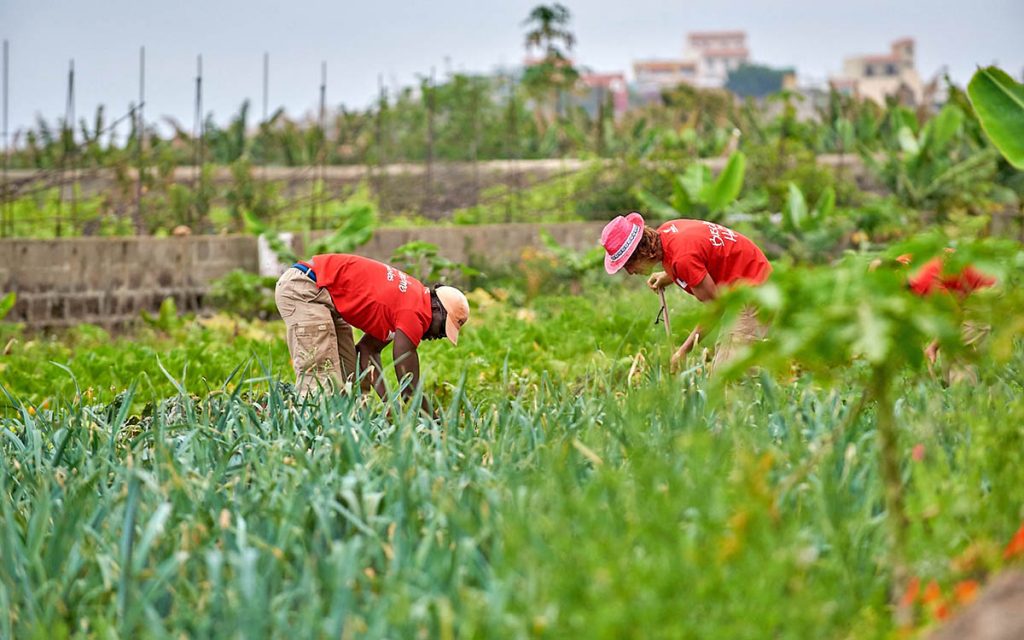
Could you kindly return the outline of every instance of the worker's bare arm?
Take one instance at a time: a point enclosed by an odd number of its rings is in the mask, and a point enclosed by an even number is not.
[[[386,343],[366,333],[356,346],[359,370],[364,377],[363,382],[364,391],[372,387],[382,399],[386,397],[386,387],[382,373],[381,353]]]

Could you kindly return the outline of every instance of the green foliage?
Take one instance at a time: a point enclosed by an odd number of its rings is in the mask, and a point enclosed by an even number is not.
[[[896,143],[883,166],[869,153],[861,153],[865,164],[876,172],[897,197],[907,205],[915,208],[935,210],[941,216],[946,216],[952,209],[975,206],[985,201],[991,189],[996,167],[994,154],[991,149],[978,149],[964,133],[963,127],[965,118],[959,107],[951,104],[945,106],[936,117],[919,127],[912,113],[896,110],[892,115]]]
[[[730,71],[725,84],[725,88],[742,98],[762,98],[782,90],[784,77],[793,71],[786,69],[775,69],[762,65],[744,63],[737,68]]]
[[[168,297],[162,301],[156,316],[151,315],[146,311],[142,311],[140,315],[143,322],[154,329],[165,332],[169,332],[182,326],[184,320],[179,317],[177,306],[173,298]]]
[[[480,275],[479,271],[467,265],[452,261],[438,254],[439,248],[436,244],[418,240],[407,243],[396,248],[391,257],[390,262],[423,283],[444,283],[454,278],[461,282],[469,278]]]
[[[16,302],[16,293],[10,292],[0,298],[0,321],[2,321],[9,313],[13,308]]]
[[[797,185],[791,182],[789,186],[789,196],[783,212],[783,224],[785,229],[790,232],[798,233],[821,226],[833,213],[835,206],[835,191],[829,188],[824,191],[814,207],[809,210],[804,195]]]
[[[571,13],[563,4],[557,3],[550,5],[539,5],[532,9],[527,20],[522,24],[530,26],[525,38],[525,45],[528,52],[534,49],[540,50],[542,56],[539,61],[527,66],[523,76],[523,84],[529,91],[542,96],[552,91],[557,92],[571,88],[579,77],[579,72],[574,68],[570,55],[575,42],[575,36],[569,29]]]
[[[213,281],[208,295],[210,303],[218,310],[245,318],[267,320],[276,317],[277,311],[274,295],[277,278],[272,276],[262,276],[239,269],[235,269],[223,277]]]
[[[1003,71],[995,67],[986,67],[975,72],[968,86],[968,92],[972,104],[987,135],[1008,161],[1018,169],[1024,170],[1024,86],[1014,80]]]
[[[315,241],[309,247],[307,253],[313,255],[331,253],[350,253],[371,239],[378,220],[378,208],[366,184],[362,183],[353,194],[340,203],[336,204],[328,214],[331,219],[336,221],[337,226],[334,232]]]
[[[735,152],[730,157],[726,165],[717,177],[713,177],[711,169],[701,163],[694,163],[688,166],[684,173],[676,176],[671,197],[667,203],[653,194],[644,190],[638,190],[637,196],[656,218],[667,219],[683,217],[698,218],[713,221],[722,220],[728,206],[734,203],[742,189],[746,162],[745,155],[741,152]]]

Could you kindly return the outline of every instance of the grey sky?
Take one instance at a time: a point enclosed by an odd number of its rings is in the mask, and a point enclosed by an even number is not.
[[[270,103],[296,115],[312,110],[317,100],[321,60],[328,62],[328,103],[364,107],[375,96],[378,73],[390,84],[408,84],[434,67],[443,75],[448,58],[453,71],[489,71],[499,64],[514,65],[522,60],[523,19],[537,1],[506,0],[498,3],[473,0],[394,1],[234,0],[0,0],[0,37],[11,41],[10,129],[31,125],[37,113],[51,120],[63,114],[68,60],[75,58],[78,116],[91,116],[98,102],[106,104],[110,116],[122,114],[137,94],[139,44],[147,47],[147,121],[171,114],[191,128],[196,54],[204,54],[205,107],[221,122],[246,98],[253,100],[253,116],[259,117],[263,51],[271,55]],[[917,39],[918,69],[925,80],[946,64],[957,82],[966,82],[976,65],[996,62],[1018,77],[1024,68],[1024,0],[859,0],[855,2],[722,0],[658,1],[570,0],[579,63],[601,71],[629,71],[632,59],[680,56],[685,33],[692,30],[746,29],[753,60],[776,66],[795,66],[802,77],[819,81],[840,70],[844,55],[888,52],[889,41],[906,35]]]

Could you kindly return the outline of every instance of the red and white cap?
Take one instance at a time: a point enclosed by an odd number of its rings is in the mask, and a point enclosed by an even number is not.
[[[618,216],[604,227],[601,237],[601,245],[606,249],[605,268],[608,274],[613,274],[619,271],[631,257],[643,236],[644,224],[644,219],[639,213],[633,212],[625,216]]]
[[[438,299],[448,314],[445,328],[446,336],[453,344],[457,344],[460,329],[469,319],[469,304],[465,296],[459,289],[449,286],[439,286],[434,289]]]

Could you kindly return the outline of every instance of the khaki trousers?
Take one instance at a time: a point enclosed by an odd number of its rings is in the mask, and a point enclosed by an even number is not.
[[[307,275],[295,268],[288,268],[278,281],[275,290],[275,302],[287,328],[287,344],[296,378],[297,390],[302,397],[319,388],[350,392],[356,371],[356,353],[352,328],[338,313],[327,290],[319,288]]]
[[[712,363],[712,369],[724,364],[733,356],[734,351],[745,345],[764,339],[768,329],[757,321],[757,308],[748,305],[743,308],[737,320],[725,337],[719,340]]]

